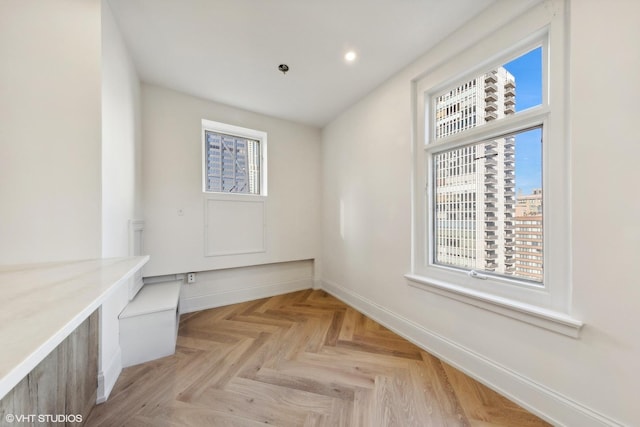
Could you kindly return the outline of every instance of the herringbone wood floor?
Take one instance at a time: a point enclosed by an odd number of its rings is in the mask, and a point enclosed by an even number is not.
[[[190,314],[182,315],[176,352],[174,356],[125,369],[106,403],[95,407],[85,423],[89,426],[256,426],[260,425],[295,426],[483,426],[548,426],[545,422],[322,291],[308,290]]]

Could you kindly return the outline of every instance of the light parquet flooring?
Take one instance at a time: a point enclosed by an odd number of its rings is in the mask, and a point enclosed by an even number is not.
[[[475,427],[506,426],[529,427],[550,425],[525,410],[400,337],[323,291],[309,290],[183,315],[181,319],[176,355],[123,370],[107,402],[95,407],[86,422],[86,426],[254,426],[263,425],[288,426],[399,426],[468,426]]]

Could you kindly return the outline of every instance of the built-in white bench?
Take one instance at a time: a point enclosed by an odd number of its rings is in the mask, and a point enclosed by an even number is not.
[[[179,306],[178,308],[181,280],[163,283],[145,284],[133,299],[119,315],[120,337],[120,345],[122,353],[122,363],[123,367],[134,365],[174,354],[177,336],[179,317]]]

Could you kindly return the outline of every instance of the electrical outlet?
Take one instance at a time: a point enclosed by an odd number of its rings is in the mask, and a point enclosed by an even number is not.
[[[196,281],[196,273],[188,273],[187,276],[187,283],[195,283]]]

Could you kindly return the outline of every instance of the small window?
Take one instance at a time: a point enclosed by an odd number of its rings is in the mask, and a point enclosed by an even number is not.
[[[265,132],[258,131],[206,120],[202,120],[204,169],[203,178],[203,191],[214,193],[227,193],[257,195],[266,195],[266,150],[267,136]]]

